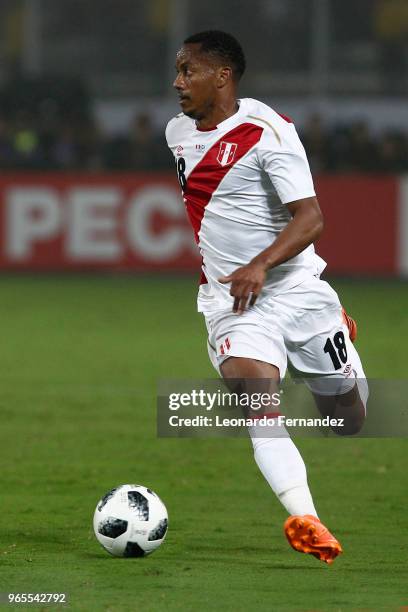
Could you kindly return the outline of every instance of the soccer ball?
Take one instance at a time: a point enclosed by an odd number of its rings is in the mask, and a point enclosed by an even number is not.
[[[93,524],[95,534],[98,541],[110,554],[120,557],[141,557],[151,553],[159,547],[165,539],[168,523],[168,514],[165,506],[159,497],[150,489],[140,485],[127,485],[119,486],[106,493],[98,503],[94,513]]]

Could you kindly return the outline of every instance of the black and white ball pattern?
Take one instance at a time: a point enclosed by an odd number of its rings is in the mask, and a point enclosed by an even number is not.
[[[165,539],[168,525],[168,515],[165,505],[157,495],[152,490],[141,485],[121,485],[106,493],[98,503],[95,511],[93,524],[96,537],[103,547],[112,555],[124,557],[139,557],[147,555],[157,549]]]

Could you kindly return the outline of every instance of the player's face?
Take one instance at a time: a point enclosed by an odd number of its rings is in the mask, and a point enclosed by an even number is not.
[[[200,51],[201,44],[185,44],[176,55],[176,67],[177,75],[173,85],[178,93],[180,106],[184,114],[194,119],[198,120],[202,119],[208,115],[214,107],[217,89],[217,82],[220,68],[214,62],[209,55]]]

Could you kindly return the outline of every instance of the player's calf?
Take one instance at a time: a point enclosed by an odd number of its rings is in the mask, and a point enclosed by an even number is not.
[[[330,427],[337,435],[355,435],[360,432],[364,424],[366,415],[365,405],[360,397],[357,383],[351,390],[343,394],[331,396],[325,396],[313,393],[316,404],[319,411],[324,417],[328,417],[336,419],[342,419],[342,425]]]

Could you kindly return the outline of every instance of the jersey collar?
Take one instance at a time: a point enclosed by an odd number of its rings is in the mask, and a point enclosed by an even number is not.
[[[195,125],[196,130],[200,132],[209,132],[214,131],[218,129],[223,130],[231,124],[235,122],[237,118],[243,114],[245,105],[245,99],[236,99],[239,106],[237,112],[215,126],[210,128],[200,129]]]

